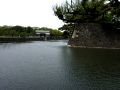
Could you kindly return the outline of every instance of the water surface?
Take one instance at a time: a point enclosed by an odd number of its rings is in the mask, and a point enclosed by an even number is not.
[[[120,50],[100,49],[89,49],[75,48],[67,47],[67,42],[65,41],[39,41],[35,42],[17,43],[1,43],[0,46],[0,90],[119,90],[120,88]]]

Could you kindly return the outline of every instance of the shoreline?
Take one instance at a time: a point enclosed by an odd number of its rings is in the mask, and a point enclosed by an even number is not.
[[[4,37],[0,38],[0,43],[4,43],[15,42],[20,42],[33,41],[43,41],[56,40],[65,40],[61,38],[55,38],[47,37],[49,38],[37,37],[5,37],[3,38]]]
[[[95,47],[83,46],[75,46],[67,45],[68,47],[73,48],[80,48],[93,49],[115,49],[120,50],[120,48],[114,47]]]

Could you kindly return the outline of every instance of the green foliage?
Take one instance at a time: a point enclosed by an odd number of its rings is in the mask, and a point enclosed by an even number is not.
[[[33,28],[29,26],[25,28],[26,30],[26,34],[27,36],[31,36],[35,35],[35,32]]]
[[[71,1],[70,5],[67,1],[64,5],[60,6],[56,5],[54,8],[54,12],[56,16],[59,16],[57,17],[67,23],[74,23],[89,22],[100,22],[104,19],[104,15],[109,11],[109,8],[106,6],[105,1],[107,0],[75,0],[75,2],[73,2]]]
[[[70,31],[68,30],[73,30],[74,26],[74,24],[64,24],[63,26],[58,29],[61,30],[65,30]]]
[[[29,27],[15,26],[0,26],[0,36],[14,37],[21,37],[34,36],[36,35],[36,32],[34,31],[39,30],[46,31],[50,31],[51,36],[62,36],[63,34],[64,33],[58,30],[45,27],[40,28],[36,27],[32,27],[28,26]]]
[[[120,27],[120,1],[118,0],[74,0],[74,3],[73,0],[71,0],[71,4],[70,2],[69,4],[67,0],[63,5],[60,6],[56,5],[53,9],[55,14],[58,18],[62,20],[66,23],[67,23],[67,27],[69,27],[69,24],[73,24],[86,23],[95,23],[108,24],[113,25],[113,28],[115,25],[115,29],[116,28]],[[64,28],[69,29],[65,27],[64,27]]]
[[[42,27],[38,29],[41,30],[48,31],[53,30],[53,29],[45,27]]]
[[[32,27],[28,27],[16,26],[4,26],[0,27],[0,36],[13,36],[11,37],[18,36],[22,37],[29,36],[33,35],[31,36],[35,35],[35,32]]]
[[[110,1],[109,4],[111,8],[112,18],[113,16],[112,20],[114,29],[120,28],[120,0],[108,0]]]
[[[58,29],[64,31],[63,34],[64,37],[67,38],[71,36],[72,36],[73,31],[75,27],[75,24],[69,23],[71,24],[67,23],[69,24],[65,24],[61,27]]]
[[[109,3],[105,3],[109,1],[107,0],[75,0],[74,2],[71,0],[71,3],[65,2],[64,5],[59,6],[57,5],[55,6],[53,10],[54,10],[55,15],[59,17],[58,18],[62,20],[67,23],[74,23],[89,22],[106,23],[111,23],[112,19],[119,16],[120,18],[120,4],[118,0],[110,0],[110,2]]]
[[[57,30],[50,30],[50,35],[53,36],[62,36],[63,34],[61,31]]]
[[[68,31],[64,31],[63,33],[63,37],[66,39],[70,38],[68,37],[70,36]]]

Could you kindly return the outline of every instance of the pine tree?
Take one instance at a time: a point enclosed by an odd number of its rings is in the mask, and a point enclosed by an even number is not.
[[[67,23],[75,23],[90,22],[100,22],[105,21],[106,15],[110,9],[105,3],[106,0],[75,0],[75,2],[74,2],[71,0],[71,3],[68,3],[67,0],[65,4],[60,6],[56,5],[54,8],[54,12],[56,16],[59,16],[57,17]]]

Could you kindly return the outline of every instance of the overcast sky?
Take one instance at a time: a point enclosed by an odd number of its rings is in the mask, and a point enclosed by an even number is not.
[[[60,20],[55,16],[53,11],[52,8],[54,5],[63,3],[66,0],[0,0],[0,26],[5,25],[10,25],[14,26],[15,25],[28,26],[45,27],[54,28],[58,28],[63,25],[63,22]]]

